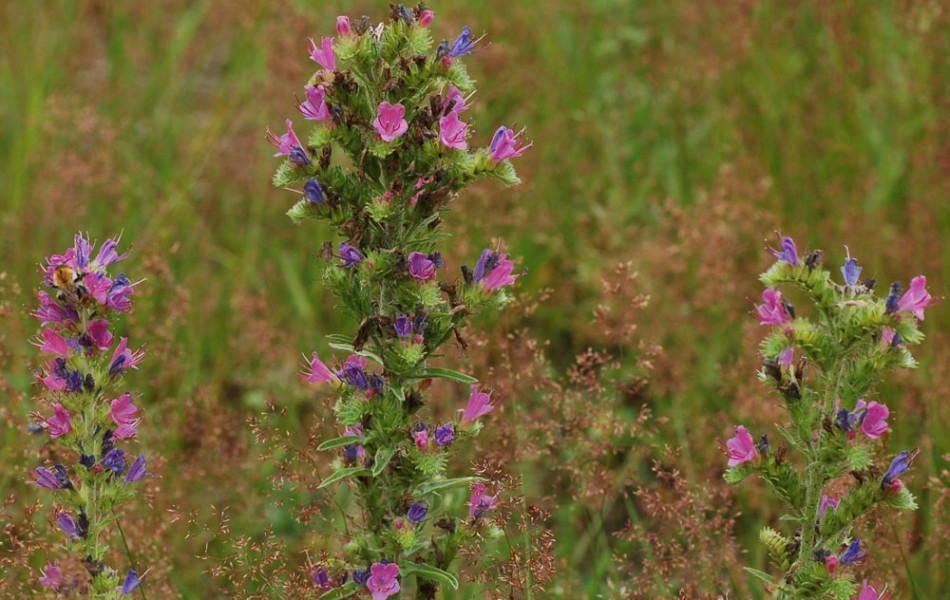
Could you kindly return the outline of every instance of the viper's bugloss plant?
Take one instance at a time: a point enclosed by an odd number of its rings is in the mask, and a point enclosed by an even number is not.
[[[473,477],[446,478],[447,459],[459,440],[479,432],[481,419],[494,408],[492,397],[470,376],[429,364],[452,338],[465,348],[460,329],[468,315],[507,304],[506,288],[520,276],[504,253],[486,248],[459,277],[439,276],[444,264],[436,243],[447,236],[440,229],[442,213],[459,192],[480,176],[492,176],[511,186],[519,181],[509,160],[528,150],[523,135],[501,125],[490,140],[476,141],[466,116],[476,92],[460,58],[477,50],[479,42],[466,26],[456,38],[435,44],[429,28],[435,15],[422,4],[412,9],[392,4],[388,20],[372,26],[367,16],[354,23],[342,15],[337,21],[337,37],[310,41],[310,58],[322,67],[307,83],[298,109],[311,126],[303,143],[289,120],[282,136],[268,131],[268,139],[286,159],[273,179],[279,187],[298,186],[303,197],[287,214],[296,223],[308,218],[327,219],[346,240],[323,245],[326,285],[339,297],[341,308],[361,323],[354,335],[330,335],[330,346],[348,356],[326,362],[313,352],[303,376],[310,384],[329,383],[338,397],[334,408],[342,436],[323,443],[319,449],[337,454],[334,471],[320,486],[341,482],[353,487],[360,510],[341,554],[316,567],[312,579],[328,597],[343,598],[368,590],[375,600],[382,600],[413,588],[418,598],[434,598],[439,585],[459,586],[453,563],[461,546],[474,537],[501,533],[492,522],[493,509],[500,500],[492,482]],[[435,421],[426,409],[427,389],[436,377],[471,386],[469,400],[450,420]]]
[[[146,474],[146,459],[141,454],[134,458],[126,446],[136,435],[142,420],[136,399],[125,389],[124,376],[144,359],[144,351],[131,349],[126,337],[119,337],[115,326],[119,315],[130,311],[135,284],[123,272],[111,277],[107,270],[128,255],[118,253],[119,238],[106,240],[93,258],[94,245],[82,234],[76,234],[73,246],[61,255],[52,255],[41,268],[45,288],[37,293],[39,304],[32,314],[44,328],[32,342],[48,357],[36,376],[43,391],[38,398],[45,407],[34,414],[37,432],[44,432],[59,449],[53,455],[70,457],[66,464],[42,465],[29,472],[33,483],[51,491],[55,500],[57,525],[62,531],[65,545],[86,572],[64,573],[58,559],[45,567],[38,582],[62,596],[111,599],[127,596],[140,584],[139,574],[133,567],[122,573],[104,563],[106,530],[119,520],[119,506],[135,496],[139,482]]]
[[[747,569],[764,582],[776,599],[799,600],[818,598],[884,598],[865,583],[860,591],[851,567],[874,550],[874,541],[860,538],[858,519],[877,506],[908,511],[917,508],[914,497],[899,478],[910,469],[918,450],[905,449],[895,455],[887,446],[888,419],[898,408],[871,399],[877,382],[894,368],[913,368],[916,363],[909,349],[924,339],[918,324],[933,301],[923,276],[914,277],[905,293],[900,282],[891,283],[885,295],[875,294],[875,280],[860,278],[862,269],[849,254],[840,269],[843,282],[835,281],[829,272],[821,268],[821,250],[800,257],[792,239],[781,236],[780,250],[772,250],[777,262],[759,277],[766,287],[757,310],[760,322],[771,329],[761,346],[763,365],[758,378],[775,389],[787,412],[788,422],[776,425],[781,443],[767,435],[755,436],[740,424],[723,448],[729,459],[726,480],[735,484],[757,474],[789,509],[781,521],[792,524],[784,534],[767,526],[760,532],[777,574]],[[807,298],[811,306],[807,313],[794,306],[781,290]]]

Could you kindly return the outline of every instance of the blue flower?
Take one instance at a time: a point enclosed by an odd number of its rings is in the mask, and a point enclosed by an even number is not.
[[[846,284],[849,286],[854,286],[857,282],[863,268],[857,266],[857,259],[853,258],[848,258],[841,270],[843,276]]]
[[[427,513],[427,507],[418,503],[413,503],[407,512],[407,516],[409,520],[413,523],[418,524],[426,517]]]

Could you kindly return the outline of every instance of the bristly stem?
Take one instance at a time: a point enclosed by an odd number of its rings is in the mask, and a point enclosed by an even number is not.
[[[119,532],[128,558],[133,569],[135,568],[136,562],[132,554],[118,516],[113,507],[112,512],[115,519],[116,525]],[[144,591],[144,586],[140,585],[139,584],[138,589],[143,600],[147,600],[147,597]]]

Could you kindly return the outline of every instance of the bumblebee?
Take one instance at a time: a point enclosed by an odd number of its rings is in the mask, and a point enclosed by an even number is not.
[[[61,300],[68,306],[78,311],[80,301],[89,293],[82,280],[86,274],[80,274],[70,267],[66,265],[60,265],[53,271],[52,281],[53,287],[58,290],[57,295],[57,299]]]

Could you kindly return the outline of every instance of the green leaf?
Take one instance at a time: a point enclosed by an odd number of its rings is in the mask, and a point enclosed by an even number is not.
[[[754,576],[763,581],[770,584],[773,584],[772,578],[766,573],[762,571],[752,568],[748,567],[744,567],[744,569]]]
[[[362,467],[352,467],[350,468],[344,468],[335,472],[322,481],[318,488],[321,489],[331,484],[348,477],[356,475],[367,475],[371,473],[370,470]]]
[[[785,521],[800,522],[805,521],[803,517],[790,514],[784,514],[779,517],[779,521]]]
[[[365,442],[367,438],[362,436],[354,436],[345,436],[328,440],[324,442],[317,447],[318,452],[337,448],[349,445],[361,445]]]
[[[346,344],[351,352],[352,350],[352,340],[349,336],[338,334],[329,334],[325,337],[332,342],[342,344]]]
[[[382,473],[389,463],[395,453],[395,448],[391,446],[386,446],[378,449],[374,457],[375,462],[372,469],[372,475],[375,477]]]
[[[431,378],[442,378],[470,384],[479,382],[478,380],[470,376],[450,369],[434,367],[428,369],[415,377],[422,379]]]
[[[344,344],[332,342],[328,344],[331,348],[348,352],[364,357],[368,358],[380,365],[384,365],[382,359],[377,355],[371,352],[364,350],[358,352],[354,351],[351,343]]]
[[[420,495],[452,488],[457,487],[468,487],[472,482],[479,481],[484,481],[484,478],[476,477],[462,477],[428,482],[420,484],[415,488],[415,493]]]
[[[341,600],[345,598],[348,598],[360,592],[364,587],[352,581],[350,581],[342,586],[333,589],[319,596],[319,600]]]
[[[401,574],[409,575],[413,574],[449,585],[456,591],[458,588],[458,581],[456,577],[450,573],[432,566],[425,563],[406,563],[400,566]]]

